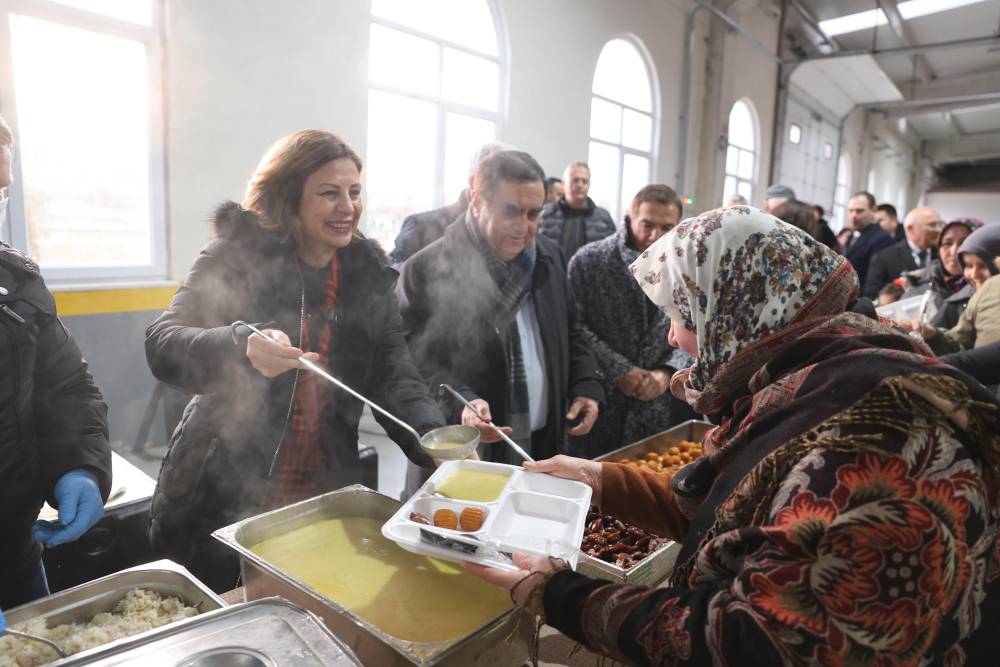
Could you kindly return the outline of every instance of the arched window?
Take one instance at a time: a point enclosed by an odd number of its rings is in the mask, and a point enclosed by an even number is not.
[[[753,186],[757,165],[756,149],[757,145],[757,129],[754,113],[747,101],[739,100],[733,106],[729,114],[723,202],[727,202],[732,195],[739,194],[753,204]]]
[[[839,231],[845,227],[846,223],[846,216],[847,204],[849,197],[849,191],[851,180],[851,170],[849,156],[843,153],[839,158],[838,163],[834,194],[834,201],[832,227],[834,231]]]
[[[369,57],[369,95],[366,170],[366,234],[391,249],[403,219],[410,214],[442,206],[457,200],[467,183],[470,160],[481,145],[497,139],[504,89],[505,66],[492,4],[487,0],[372,0]]]
[[[653,87],[651,66],[633,41],[620,38],[608,41],[600,54],[593,78],[588,162],[591,168],[591,198],[618,219],[636,192],[651,181],[658,114],[656,95]]]

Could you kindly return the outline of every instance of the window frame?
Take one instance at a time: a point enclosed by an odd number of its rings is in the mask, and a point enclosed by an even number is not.
[[[500,141],[504,134],[508,104],[509,50],[506,26],[497,0],[480,0],[485,2],[491,14],[497,43],[497,56],[490,55],[394,21],[374,15],[369,8],[369,35],[371,26],[377,25],[434,43],[438,49],[438,78],[439,88],[436,96],[406,90],[371,81],[370,72],[366,74],[367,94],[372,90],[435,104],[435,117],[434,186],[431,201],[432,208],[442,207],[452,203],[446,195],[445,172],[447,117],[450,112],[473,117],[495,123],[495,141]],[[448,100],[443,95],[444,65],[444,53],[446,48],[495,63],[499,69],[496,111],[491,111]],[[368,124],[368,114],[366,110],[366,127]]]
[[[746,183],[750,190],[750,196],[746,196],[747,201],[753,203],[760,166],[759,161],[761,139],[760,122],[755,108],[751,100],[745,97],[733,101],[726,118],[725,153],[723,159],[723,202],[734,194],[740,194],[739,187],[741,183]],[[735,109],[740,103],[746,107],[751,121],[754,144],[753,149],[730,142],[731,133],[730,120]],[[739,167],[740,153],[748,153],[752,156],[753,164],[750,177],[743,177],[739,175]],[[738,150],[736,172],[730,172],[728,168],[728,153],[730,147]],[[735,188],[728,196],[725,192],[725,181],[731,178],[735,181]]]
[[[847,153],[842,151],[838,158],[835,179],[832,216],[833,228],[835,232],[841,231],[846,225],[846,219],[847,205],[851,190],[852,167],[850,157]],[[844,166],[843,173],[845,177],[842,182],[841,177],[841,166]]]
[[[163,29],[164,9],[162,0],[151,0],[151,20],[149,25],[143,25],[47,0],[0,0],[0,33],[8,38],[0,42],[0,111],[14,132],[15,152],[12,168],[14,182],[9,191],[8,216],[9,224],[0,233],[0,237],[22,251],[29,252],[29,233],[26,213],[21,156],[26,148],[19,142],[16,94],[13,70],[13,50],[10,17],[15,14],[97,34],[141,43],[146,48],[149,116],[149,208],[150,264],[121,266],[71,267],[42,266],[46,281],[52,286],[73,286],[83,284],[113,284],[162,281],[167,278],[168,259],[166,209],[166,153],[163,67],[164,61]]]
[[[609,211],[615,220],[621,220],[625,212],[624,208],[629,204],[634,193],[629,196],[629,202],[623,201],[622,180],[626,154],[648,160],[647,184],[653,183],[653,175],[657,173],[658,150],[660,139],[660,127],[661,99],[655,65],[641,38],[629,33],[623,33],[611,37],[602,44],[593,68],[590,96],[592,109],[594,98],[621,108],[618,143],[596,137],[590,133],[590,124],[592,120],[592,110],[588,117],[588,163],[590,163],[589,144],[595,143],[618,150],[617,179],[615,186],[615,210]],[[651,111],[645,111],[625,103],[593,92],[594,82],[601,55],[608,44],[616,40],[623,40],[635,49],[644,65],[651,98]],[[651,122],[650,143],[650,151],[643,151],[623,144],[625,116],[625,109],[649,117]]]

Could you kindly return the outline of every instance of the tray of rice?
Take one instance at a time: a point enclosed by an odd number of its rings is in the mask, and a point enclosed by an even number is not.
[[[101,647],[225,606],[223,601],[182,567],[168,560],[161,560],[112,574],[5,612],[7,623],[11,628],[42,636],[56,642],[71,656],[92,652]],[[8,636],[0,637],[0,667],[29,667],[64,664],[69,658],[61,658],[51,649],[37,642]]]
[[[95,654],[70,657],[60,663],[68,667],[91,665],[95,667],[121,667],[127,665],[162,665],[168,667],[360,667],[360,663],[349,648],[326,628],[315,614],[278,597],[270,597],[213,611],[98,649]]]

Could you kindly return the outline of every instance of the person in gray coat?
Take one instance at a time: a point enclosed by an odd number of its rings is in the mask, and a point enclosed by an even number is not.
[[[662,431],[694,415],[689,408],[674,399],[668,390],[671,376],[676,370],[693,365],[693,358],[666,342],[670,322],[661,310],[647,298],[630,272],[630,264],[655,241],[679,223],[683,212],[681,200],[672,188],[659,184],[645,186],[633,198],[622,229],[613,236],[586,245],[578,251],[569,264],[568,275],[585,335],[596,356],[606,395],[606,403],[590,434],[571,439],[570,449],[575,455],[591,458]]]

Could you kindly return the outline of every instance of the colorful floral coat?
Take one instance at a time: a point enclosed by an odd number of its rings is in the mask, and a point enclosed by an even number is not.
[[[851,313],[828,320],[791,340],[777,343],[774,357],[750,379],[750,393],[736,400],[724,422],[706,436],[707,457],[695,465],[715,467],[718,474],[699,497],[679,497],[665,477],[612,463],[603,465],[603,509],[628,521],[686,543],[667,588],[647,589],[592,580],[565,570],[547,580],[543,601],[547,622],[595,650],[640,665],[998,665],[1000,598],[996,451],[1000,450],[1000,405],[975,381],[919,352],[919,344]],[[726,490],[727,469],[757,461]]]

